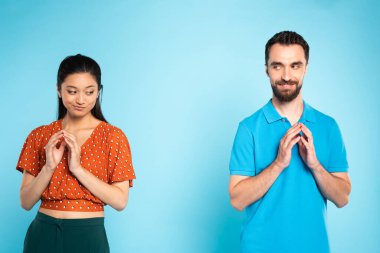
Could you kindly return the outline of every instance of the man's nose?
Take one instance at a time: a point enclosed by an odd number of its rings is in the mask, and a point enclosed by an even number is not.
[[[291,76],[289,68],[285,67],[284,69],[283,67],[282,78],[283,80],[288,81],[291,79]]]

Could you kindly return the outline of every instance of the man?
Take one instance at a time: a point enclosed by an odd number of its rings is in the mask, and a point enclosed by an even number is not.
[[[321,253],[330,252],[325,222],[326,200],[330,200],[339,208],[347,204],[351,189],[351,185],[347,171],[348,167],[345,148],[338,126],[334,119],[314,109],[302,99],[302,83],[307,70],[309,54],[309,46],[302,36],[294,32],[285,31],[276,34],[267,42],[265,53],[265,66],[273,92],[272,99],[262,108],[240,123],[235,139],[231,155],[229,192],[232,205],[239,210],[245,209],[247,214],[241,234],[241,244],[242,252],[265,253],[296,253]]]

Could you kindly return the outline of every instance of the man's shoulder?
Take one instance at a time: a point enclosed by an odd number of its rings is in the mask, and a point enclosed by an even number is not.
[[[250,129],[259,124],[261,124],[266,121],[265,115],[263,109],[266,106],[263,106],[250,115],[244,118],[240,123],[240,125],[244,125]]]
[[[338,125],[335,119],[331,116],[318,110],[313,107],[309,105],[307,105],[313,116],[315,121],[316,122],[320,125],[322,125],[326,127],[337,127]]]

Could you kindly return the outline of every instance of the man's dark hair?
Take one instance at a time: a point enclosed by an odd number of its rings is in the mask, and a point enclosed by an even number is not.
[[[271,48],[274,44],[278,43],[281,45],[295,45],[293,44],[299,45],[303,48],[305,55],[306,62],[308,63],[309,57],[309,46],[302,36],[295,32],[291,31],[283,31],[276,34],[270,39],[268,41],[266,44],[265,49],[265,65],[267,65],[269,57],[269,52]]]

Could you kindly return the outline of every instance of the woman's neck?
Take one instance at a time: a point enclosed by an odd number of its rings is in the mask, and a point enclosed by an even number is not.
[[[67,113],[64,118],[62,120],[62,128],[66,130],[75,130],[73,131],[80,129],[92,128],[96,126],[99,122],[99,120],[97,119],[92,115],[91,114],[87,116],[78,118],[74,117],[70,117]]]

